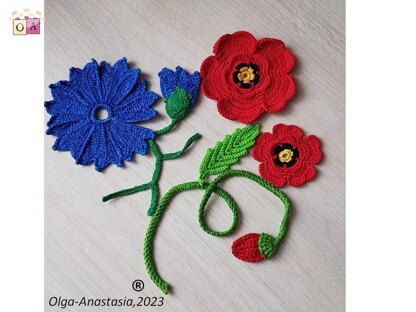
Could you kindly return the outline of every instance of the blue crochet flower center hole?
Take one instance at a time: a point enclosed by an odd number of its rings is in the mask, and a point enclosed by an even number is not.
[[[102,122],[106,121],[110,118],[110,114],[109,109],[103,106],[97,106],[93,111],[93,118],[97,121]]]

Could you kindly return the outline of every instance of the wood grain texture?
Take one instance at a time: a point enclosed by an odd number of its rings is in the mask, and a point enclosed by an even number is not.
[[[155,258],[161,274],[173,287],[163,307],[147,309],[162,311],[342,311],[345,307],[345,106],[345,79],[344,0],[301,1],[154,1],[81,1],[47,0],[45,4],[45,99],[50,99],[48,84],[68,77],[68,69],[72,66],[81,67],[91,58],[113,62],[123,56],[142,70],[151,90],[160,93],[157,74],[162,67],[181,65],[188,70],[198,70],[202,60],[211,53],[213,44],[220,35],[242,29],[252,32],[257,38],[274,37],[282,39],[297,57],[294,75],[297,86],[297,95],[281,113],[265,115],[261,120],[262,131],[270,131],[273,125],[280,122],[299,125],[308,134],[315,134],[321,139],[324,155],[316,180],[300,188],[283,187],[294,207],[289,232],[278,254],[270,260],[257,264],[244,263],[234,258],[230,249],[233,239],[249,232],[275,233],[283,212],[281,204],[270,193],[247,180],[232,179],[223,185],[237,200],[242,213],[241,223],[235,234],[226,238],[209,237],[198,227],[197,210],[203,192],[195,191],[187,192],[174,199],[161,224],[155,243]],[[46,136],[45,142],[45,311],[61,311],[47,305],[50,296],[103,298],[114,297],[160,296],[160,292],[147,277],[142,257],[142,244],[148,220],[146,213],[151,193],[141,193],[102,204],[100,199],[105,194],[150,180],[154,162],[152,156],[138,157],[122,169],[113,166],[100,174],[91,167],[76,166],[69,153],[52,152],[54,137]],[[160,185],[162,194],[175,184],[197,179],[199,164],[207,148],[242,124],[223,119],[218,113],[214,102],[202,96],[192,114],[167,136],[160,139],[162,150],[168,152],[179,150],[189,136],[199,131],[204,137],[182,158],[165,163]],[[226,229],[231,221],[231,215],[223,202],[215,197],[209,206],[208,223],[216,229]],[[161,114],[149,127],[157,129],[167,124],[162,101],[155,107]],[[235,168],[241,167],[252,172],[257,172],[258,162],[246,156]],[[139,294],[130,289],[134,279],[143,279],[146,288]],[[70,308],[66,311],[129,311],[125,308],[110,308],[88,309]]]

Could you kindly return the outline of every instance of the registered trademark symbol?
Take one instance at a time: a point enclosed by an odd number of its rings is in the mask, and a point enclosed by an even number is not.
[[[133,291],[134,290],[138,292],[143,290],[144,289],[144,285],[143,281],[138,279],[139,280],[135,280],[132,284]]]

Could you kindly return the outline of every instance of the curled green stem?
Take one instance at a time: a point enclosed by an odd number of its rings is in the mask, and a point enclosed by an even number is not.
[[[194,189],[205,189],[209,186],[207,184],[201,185],[198,181],[180,184],[170,189],[163,197],[159,203],[149,223],[144,241],[144,259],[147,271],[150,277],[156,286],[161,289],[164,294],[167,294],[169,290],[169,286],[159,275],[155,264],[153,260],[153,241],[157,228],[164,213],[167,208],[169,203],[175,195],[181,192]],[[227,203],[231,203],[234,208],[236,204],[232,197],[225,191],[219,188],[216,188],[212,191],[224,199]],[[239,217],[238,210],[232,210],[235,224],[238,225]]]
[[[175,195],[183,191],[195,189],[204,189],[205,193],[200,204],[198,215],[199,223],[203,230],[211,235],[220,236],[224,236],[232,233],[237,227],[239,220],[239,211],[236,203],[229,193],[217,186],[226,178],[236,176],[245,177],[256,182],[277,196],[283,203],[285,207],[284,215],[282,219],[277,237],[273,243],[274,247],[273,252],[275,251],[278,245],[283,238],[287,230],[289,213],[290,213],[290,205],[288,200],[282,192],[258,176],[249,172],[242,170],[229,170],[219,175],[211,184],[196,181],[181,184],[172,188],[165,194],[156,208],[155,212],[150,221],[146,234],[144,242],[144,257],[146,268],[150,277],[157,287],[161,289],[164,294],[167,294],[169,290],[169,285],[160,277],[153,259],[153,242],[156,231],[162,217],[167,208],[169,203]],[[206,224],[204,220],[205,207],[212,193],[215,193],[225,200],[233,215],[233,220],[231,225],[228,230],[222,231],[216,231],[209,228]]]
[[[209,199],[214,191],[222,181],[230,177],[236,176],[245,177],[257,183],[275,195],[281,200],[284,205],[284,214],[281,223],[279,227],[279,231],[275,240],[276,247],[280,242],[283,238],[287,230],[290,210],[290,205],[289,201],[285,195],[278,189],[260,177],[253,173],[242,170],[228,170],[220,175],[210,183],[205,192],[200,204],[198,217],[199,223],[202,229],[209,234],[215,236],[224,236],[228,235],[232,233],[234,229],[231,226],[229,230],[220,232],[210,229],[204,221],[205,207]],[[236,207],[230,208],[231,210],[237,209]]]

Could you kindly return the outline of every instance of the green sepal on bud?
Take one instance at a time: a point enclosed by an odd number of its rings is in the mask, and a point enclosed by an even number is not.
[[[190,103],[192,99],[192,94],[187,93],[184,89],[178,87],[165,99],[166,107],[165,107],[167,115],[174,120],[180,120],[188,114],[190,107]]]
[[[260,252],[265,259],[270,258],[276,250],[277,246],[276,247],[275,239],[274,237],[270,235],[265,233],[261,233],[259,239],[258,244]]]

